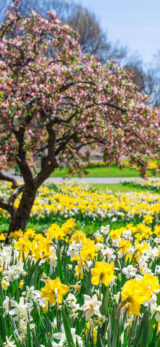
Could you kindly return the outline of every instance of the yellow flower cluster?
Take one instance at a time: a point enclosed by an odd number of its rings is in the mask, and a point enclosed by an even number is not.
[[[129,342],[128,337],[132,330],[132,323],[137,325],[136,332],[141,325],[141,320],[146,319],[146,311],[154,336],[158,336],[160,326],[159,322],[160,318],[160,287],[159,283],[160,267],[160,226],[159,222],[160,208],[160,198],[159,194],[139,193],[116,194],[96,192],[83,185],[67,184],[59,186],[56,191],[48,186],[44,186],[39,190],[31,215],[37,217],[39,232],[29,227],[25,233],[20,229],[10,235],[10,245],[5,245],[5,235],[0,235],[1,246],[0,259],[0,277],[4,299],[1,306],[2,318],[14,321],[14,325],[25,344],[29,325],[38,328],[42,331],[39,336],[45,334],[44,330],[48,325],[52,343],[56,346],[68,343],[63,328],[64,321],[67,325],[67,317],[71,325],[70,333],[66,336],[72,335],[80,346],[97,345],[102,337],[104,345],[108,345],[108,340],[112,338],[112,328],[116,329],[116,324],[124,321],[124,327],[121,337],[123,346],[123,335],[127,346]],[[46,224],[45,229],[38,218],[48,216],[47,220],[53,214],[55,223]],[[87,227],[91,221],[90,232],[93,224],[94,232],[87,235]],[[99,222],[107,218],[107,224]],[[116,218],[117,224],[109,223]],[[95,218],[99,223],[92,224]],[[37,323],[35,317],[40,317]],[[39,343],[43,345],[43,338]],[[89,222],[86,226],[85,221]],[[99,335],[102,330],[103,334]],[[137,320],[135,316],[139,316]]]
[[[63,185],[59,185],[59,189],[58,193],[46,186],[42,187],[39,191],[32,210],[32,216],[36,216],[38,218],[47,215],[56,215],[67,218],[71,218],[72,217],[77,218],[80,216],[93,218],[93,220],[97,219],[102,220],[106,218],[113,219],[132,219],[136,216],[140,217],[144,214],[149,214],[156,217],[160,212],[160,197],[158,194],[142,193],[123,193],[114,195],[109,192],[103,192],[93,191],[83,185],[71,184],[65,184]]]
[[[155,217],[159,216],[160,212],[160,194],[153,194],[146,192],[139,193],[135,192],[129,193],[118,193],[114,195],[110,192],[98,192],[83,184],[68,183],[58,185],[56,192],[52,186],[42,186],[39,190],[30,215],[38,219],[47,216],[53,216],[59,218],[88,218],[101,221],[106,219],[113,220],[132,220],[136,218],[140,218],[144,215],[149,215]],[[5,212],[0,209],[0,213],[5,217],[8,215]],[[15,206],[17,207],[19,203],[19,200],[15,200]]]
[[[157,191],[159,191],[160,189],[160,179],[157,177],[150,177],[146,179],[140,178],[134,178],[126,179],[125,183],[128,183],[133,185],[134,186],[138,186],[143,187],[147,189],[153,189]]]
[[[127,319],[128,330],[135,315],[143,319],[144,313],[147,309],[158,333],[159,326],[158,321],[159,297],[160,287],[158,277],[160,273],[159,261],[160,257],[160,227],[150,215],[145,214],[141,223],[130,223],[115,229],[110,229],[109,225],[100,227],[90,238],[83,230],[78,230],[75,219],[71,218],[62,224],[53,223],[45,230],[38,233],[30,228],[24,233],[20,230],[11,234],[11,244],[9,252],[7,246],[2,246],[0,257],[2,290],[5,294],[7,303],[8,292],[13,289],[12,282],[18,280],[17,288],[22,294],[21,301],[23,305],[25,294],[25,305],[31,306],[31,298],[33,293],[33,301],[41,314],[48,315],[52,312],[52,317],[60,313],[64,306],[73,321],[78,318],[81,322],[88,321],[86,333],[91,336],[95,344],[97,343],[97,332],[109,319],[106,315],[114,309],[116,318]],[[26,280],[32,281],[35,277],[34,286],[28,287]],[[53,337],[59,336],[55,328]],[[14,301],[13,296],[17,292],[13,291],[11,305]],[[107,344],[107,333],[104,338]],[[86,328],[84,326],[81,338]],[[9,255],[4,257],[3,252]],[[31,273],[28,278],[27,271]],[[104,305],[110,305],[109,309]],[[13,260],[14,264],[10,265]]]
[[[123,300],[125,305],[128,305],[129,309],[129,313],[130,315],[134,314],[136,315],[140,315],[140,307],[142,303],[143,305],[146,301],[150,301],[151,299],[152,294],[154,294],[156,290],[160,290],[160,286],[158,282],[158,278],[153,276],[153,275],[146,273],[142,279],[141,280],[133,279],[130,280],[125,283],[122,289],[121,294]]]

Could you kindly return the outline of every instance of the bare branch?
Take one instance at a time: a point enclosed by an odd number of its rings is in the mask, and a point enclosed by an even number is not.
[[[4,174],[1,170],[0,172],[0,180],[12,182],[12,188],[15,189],[18,185],[16,180],[14,180],[16,179],[10,176],[5,173]]]
[[[103,103],[99,104],[97,103],[93,103],[82,107],[83,110],[86,109],[96,106],[107,106],[117,110],[121,112],[122,113],[127,113],[127,110],[118,106],[119,105],[108,103]],[[61,117],[56,116],[52,119],[52,123],[55,124],[59,124],[66,125],[70,123],[71,121],[76,115],[81,113],[80,108],[78,112],[77,109],[69,118],[65,120],[60,118]]]
[[[1,208],[7,211],[7,213],[8,211],[10,215],[12,215],[14,210],[14,207],[7,202],[2,198],[0,196],[0,208]]]

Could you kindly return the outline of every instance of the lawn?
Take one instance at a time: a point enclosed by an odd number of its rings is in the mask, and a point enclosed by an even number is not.
[[[142,192],[147,191],[147,189],[143,187],[135,187],[129,184],[117,183],[119,184],[92,184],[90,185],[96,189],[96,190],[100,190],[104,191],[109,190],[113,192],[113,193],[122,192],[132,192],[130,191],[137,192]],[[153,190],[152,191],[153,193]],[[157,191],[156,192],[157,194]]]
[[[88,174],[87,173],[86,177],[140,177],[139,171],[134,168],[125,168],[121,169],[115,166],[110,166],[112,167],[97,167],[87,168]],[[67,167],[65,168],[59,168],[54,171],[51,175],[51,177],[66,177],[68,173],[68,169]],[[148,170],[147,174],[148,176],[152,176],[152,174],[151,170]],[[78,175],[73,176],[76,177],[78,177]],[[83,177],[85,176],[83,173]]]

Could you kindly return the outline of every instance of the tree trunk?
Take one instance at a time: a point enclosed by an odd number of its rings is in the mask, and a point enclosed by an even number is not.
[[[36,194],[36,190],[34,190],[30,188],[28,189],[26,188],[23,193],[19,206],[16,211],[11,217],[10,227],[9,228],[9,234],[12,232],[17,231],[20,229],[24,231],[26,227],[30,214],[35,198]]]

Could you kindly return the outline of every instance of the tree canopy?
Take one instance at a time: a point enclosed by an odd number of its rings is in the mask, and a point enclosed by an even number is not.
[[[7,19],[0,27],[0,80],[1,84],[0,97],[0,178],[12,181],[15,191],[7,203],[0,199],[0,207],[4,208],[11,214],[11,222],[10,231],[16,230],[20,228],[24,230],[35,198],[36,190],[59,164],[69,161],[78,169],[80,157],[77,152],[86,145],[94,146],[100,144],[107,158],[111,162],[115,161],[120,164],[122,156],[127,156],[129,161],[141,166],[145,173],[148,157],[158,156],[160,147],[159,126],[159,115],[156,109],[154,110],[145,104],[145,97],[138,92],[126,72],[113,61],[103,66],[94,56],[82,54],[80,45],[77,40],[78,36],[72,28],[61,23],[54,10],[50,11],[47,19],[33,11],[29,18],[24,18],[18,13],[16,3],[8,13]],[[13,162],[17,163],[24,180],[24,185],[18,186],[14,179],[10,179],[2,170],[6,168]],[[39,173],[33,174],[31,166],[36,158],[41,158],[41,168]],[[14,202],[19,193],[23,192],[19,207],[15,209]]]

